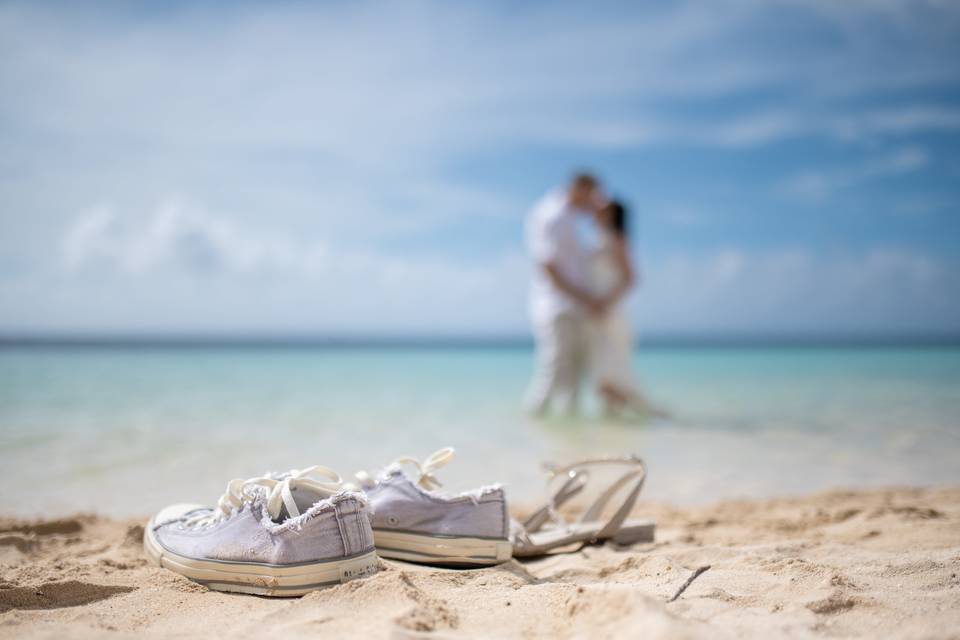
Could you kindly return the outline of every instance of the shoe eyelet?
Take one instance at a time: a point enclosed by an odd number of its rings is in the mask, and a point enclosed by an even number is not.
[[[387,517],[387,523],[392,526],[397,526],[399,523],[399,518],[393,515]]]

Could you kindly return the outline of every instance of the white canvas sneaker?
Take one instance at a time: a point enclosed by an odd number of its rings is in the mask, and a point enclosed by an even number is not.
[[[436,492],[441,485],[433,473],[453,459],[453,448],[446,448],[434,453],[423,463],[408,457],[399,458],[375,477],[363,472],[357,474],[358,485],[364,490],[374,509],[373,526],[376,548],[382,557],[432,564],[453,565],[492,565],[509,560],[512,556],[512,545],[509,539],[509,520],[504,492],[499,485],[491,485],[455,495]],[[409,476],[401,469],[406,464],[417,470],[417,476]]]
[[[339,475],[325,467],[311,467],[305,470],[231,481],[215,508],[186,504],[173,505],[162,510],[151,519],[144,532],[144,550],[153,563],[181,574],[212,589],[270,596],[298,596],[316,589],[377,573],[378,565],[371,525],[372,513],[364,494],[344,490]]]

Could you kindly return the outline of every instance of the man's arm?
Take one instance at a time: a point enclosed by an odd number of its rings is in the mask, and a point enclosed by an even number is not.
[[[559,219],[543,219],[535,211],[528,224],[528,235],[530,251],[536,263],[536,267],[542,270],[553,286],[577,302],[584,305],[593,312],[598,303],[597,298],[575,284],[564,275],[560,269],[557,261],[559,249],[562,244],[562,228]]]
[[[548,262],[540,266],[554,285],[570,297],[584,305],[592,312],[599,311],[600,301],[588,292],[578,287],[568,280],[560,271],[555,264]]]

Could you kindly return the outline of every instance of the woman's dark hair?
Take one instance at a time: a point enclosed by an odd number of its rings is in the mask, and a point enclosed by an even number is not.
[[[613,200],[606,205],[606,209],[610,214],[612,228],[619,236],[626,236],[628,231],[628,212],[625,205],[621,201]]]

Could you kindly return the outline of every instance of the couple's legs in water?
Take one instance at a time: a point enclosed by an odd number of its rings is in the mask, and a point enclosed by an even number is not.
[[[645,414],[657,417],[667,417],[668,415],[665,411],[650,403],[644,394],[638,389],[624,389],[612,383],[601,381],[598,387],[598,391],[605,404],[605,411],[608,416],[615,417],[622,415],[627,410],[641,414]]]
[[[555,318],[536,324],[534,328],[537,354],[536,372],[528,394],[526,403],[528,411],[535,415],[544,415],[552,406],[566,414],[576,413],[580,388],[587,364],[587,339],[584,319],[575,314],[563,314]]]
[[[588,321],[576,314],[564,314],[548,321],[536,324],[534,328],[537,354],[536,371],[526,399],[527,410],[534,415],[544,415],[551,409],[567,415],[577,413],[580,388],[590,363],[591,338]],[[602,374],[596,389],[604,402],[608,415],[620,415],[627,411],[639,414],[666,417],[666,413],[651,403],[635,384],[626,384],[603,379]],[[629,371],[629,352],[627,362],[622,368]],[[594,343],[594,350],[599,348]]]

